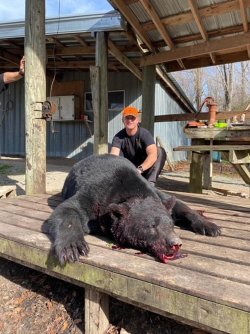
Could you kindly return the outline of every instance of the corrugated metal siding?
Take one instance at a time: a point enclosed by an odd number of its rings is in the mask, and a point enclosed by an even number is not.
[[[80,159],[93,153],[93,123],[88,123],[88,127],[82,122],[69,122],[53,122],[54,130],[50,122],[47,123],[47,156],[54,157],[65,157],[69,158]],[[12,84],[6,93],[0,95],[1,107],[1,114],[3,109],[10,104],[10,110],[6,112],[0,132],[0,138],[2,145],[1,151],[3,155],[25,155],[25,136],[24,129],[25,125],[24,106],[24,82],[20,81]],[[173,154],[172,147],[186,144],[186,140],[182,130],[183,126],[180,122],[155,123],[155,136],[159,136],[163,142],[168,152],[170,159],[174,161],[185,159],[187,153],[183,152],[177,152]],[[109,90],[125,90],[125,105],[133,105],[141,110],[141,82],[131,74],[127,72],[121,73],[109,72]],[[160,84],[156,84],[155,110],[157,115],[183,112],[180,106],[170,97],[167,94]],[[121,113],[116,111],[109,111],[109,131],[108,138],[110,147],[113,136],[123,127]],[[69,72],[64,75],[64,81],[73,80],[84,80],[85,84],[85,91],[90,91],[90,84],[89,73],[79,72]],[[48,82],[48,93],[50,89],[50,82]]]
[[[5,154],[20,155],[24,155],[25,151],[25,138],[24,131],[25,127],[24,116],[24,82],[23,80],[17,83],[9,85],[8,91],[3,92],[0,96],[0,121],[2,120],[0,131],[0,153]]]

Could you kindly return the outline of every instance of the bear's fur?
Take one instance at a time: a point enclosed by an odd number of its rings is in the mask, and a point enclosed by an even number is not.
[[[56,255],[62,265],[68,262],[79,260],[79,255],[88,255],[89,248],[84,238],[85,234],[91,233],[96,234],[103,233],[113,237],[120,246],[125,246],[139,249],[152,254],[165,263],[168,256],[181,246],[181,241],[174,231],[174,222],[198,233],[211,236],[216,236],[220,234],[220,228],[196,212],[192,210],[185,204],[174,197],[159,191],[150,185],[138,172],[132,163],[122,157],[106,154],[104,155],[93,155],[84,159],[73,166],[65,181],[62,194],[65,201],[60,204],[51,215],[47,222],[49,226],[49,233],[53,240],[53,247]]]

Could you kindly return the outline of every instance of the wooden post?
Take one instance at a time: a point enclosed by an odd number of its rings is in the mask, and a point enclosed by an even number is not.
[[[42,102],[46,100],[46,84],[45,61],[45,0],[26,0],[25,33],[25,57],[26,61],[25,68],[25,125],[26,147],[26,194],[46,193],[46,121],[41,119]]]
[[[92,95],[94,114],[94,152],[98,154],[108,153],[108,102],[107,63],[107,34],[103,32],[96,32],[96,66],[99,70],[92,69],[91,77]],[[95,87],[92,86],[95,85]]]
[[[85,291],[85,334],[101,334],[106,333],[109,325],[109,296],[103,293],[101,293],[94,289],[86,286]]]
[[[212,177],[210,175],[210,169],[211,155],[210,153],[204,152],[204,158],[203,177],[203,185],[204,189],[211,189],[212,187]]]
[[[149,66],[143,68],[142,92],[142,127],[143,127],[149,130],[154,137],[154,125],[155,97],[155,88],[156,74],[155,67],[156,66],[153,65]]]
[[[99,126],[100,128],[100,112],[99,114],[100,106],[100,77],[100,68],[97,66],[90,66],[90,79],[91,83],[92,99],[93,110],[94,118],[94,148],[93,152],[96,154],[100,153],[99,147],[100,139],[99,140],[100,131]]]
[[[202,193],[202,187],[203,173],[204,157],[203,153],[192,151],[192,159],[190,167],[190,175],[189,192],[196,193]],[[197,139],[192,139],[192,145],[198,145],[204,142],[203,140]]]

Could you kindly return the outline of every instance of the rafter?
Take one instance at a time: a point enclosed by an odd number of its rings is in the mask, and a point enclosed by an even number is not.
[[[207,41],[208,39],[208,35],[205,28],[199,13],[199,11],[196,0],[189,0],[189,6],[191,10],[192,14],[194,17],[195,21],[202,36],[203,40]],[[211,53],[209,53],[211,59],[213,63],[214,65],[215,63],[215,58],[213,54]]]
[[[139,68],[121,52],[119,50],[111,40],[109,38],[108,43],[108,48],[110,53],[125,67],[135,75],[138,79],[142,80],[142,74]]]
[[[148,14],[150,18],[153,22],[156,28],[160,34],[163,38],[166,43],[169,47],[171,50],[174,46],[174,45],[171,39],[171,38],[167,32],[166,29],[162,23],[159,16],[153,6],[150,2],[149,0],[139,0]]]
[[[249,46],[250,32],[241,35],[233,36],[216,40],[206,42],[192,46],[192,48],[188,47],[184,47],[168,51],[164,51],[159,54],[151,55],[142,57],[141,62],[141,66],[145,66],[149,65],[158,64],[166,62],[173,61],[181,57],[184,59],[186,58],[195,57],[207,54],[210,52],[216,52],[226,50],[233,50],[234,48],[245,47]]]
[[[197,25],[200,32],[203,38],[203,40],[208,40],[208,35],[205,28],[199,13],[199,11],[196,0],[189,0],[189,6],[191,10],[193,16],[196,24]]]
[[[48,56],[54,56],[52,55],[61,56],[68,56],[75,55],[73,56],[90,55],[94,55],[95,53],[95,47],[85,46],[87,47],[79,46],[73,46],[69,47],[58,47],[54,49],[56,50],[48,50],[47,53]]]
[[[83,40],[83,38],[77,35],[75,35],[74,38],[75,39],[83,46],[86,47],[89,45]]]
[[[244,32],[248,32],[249,28],[248,30],[248,22],[247,13],[246,9],[245,2],[244,0],[239,0],[240,8],[241,17],[242,19]]]
[[[150,40],[146,34],[143,30],[141,24],[133,13],[125,4],[123,0],[111,0],[110,2],[124,15],[127,20],[131,25],[142,41],[148,47],[151,52],[155,51],[153,46]]]
[[[199,9],[199,13],[200,17],[212,17],[221,15],[235,11],[239,11],[240,7],[239,0],[233,0],[229,1],[225,1],[221,3],[215,4],[201,8]],[[161,19],[161,21],[164,25],[168,25],[172,26],[177,25],[181,25],[192,22],[194,18],[191,11],[187,11],[189,12],[174,15],[166,17]],[[144,30],[147,31],[154,29],[154,25],[150,22],[147,22],[142,25]],[[250,0],[245,0],[244,5],[245,3],[245,8],[249,8],[250,6]]]
[[[150,2],[149,0],[139,0],[142,5],[147,12],[149,16],[152,20],[157,30],[160,34],[167,45],[170,49],[173,49],[174,48],[174,44],[166,29],[166,28],[162,23],[160,18],[153,6]],[[178,59],[177,61],[182,68],[184,68],[184,65],[181,59]]]

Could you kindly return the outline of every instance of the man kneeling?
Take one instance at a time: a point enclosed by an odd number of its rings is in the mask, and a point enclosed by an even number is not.
[[[146,129],[139,126],[139,116],[140,112],[134,107],[126,107],[122,113],[125,128],[123,129],[114,136],[112,143],[111,154],[119,156],[119,155],[123,156],[132,162],[136,167],[139,173],[153,185],[155,185],[156,181],[164,166],[166,158],[166,153],[164,149],[156,146],[154,139],[150,132]]]

